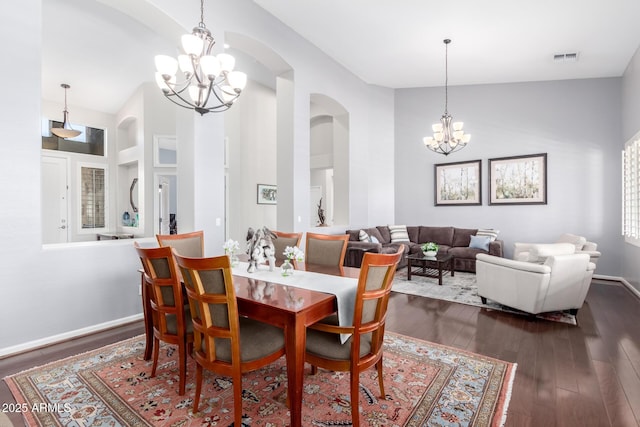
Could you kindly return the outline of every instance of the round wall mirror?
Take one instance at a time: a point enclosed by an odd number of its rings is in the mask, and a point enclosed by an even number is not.
[[[132,209],[133,212],[136,213],[138,212],[138,193],[137,188],[138,178],[134,178],[131,185],[130,190],[130,202]]]

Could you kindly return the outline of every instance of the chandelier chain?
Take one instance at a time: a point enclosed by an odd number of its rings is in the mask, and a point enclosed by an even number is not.
[[[448,45],[450,41],[451,40],[447,39],[445,41],[445,114],[448,114]]]
[[[204,28],[204,0],[201,0],[201,14],[200,23]]]

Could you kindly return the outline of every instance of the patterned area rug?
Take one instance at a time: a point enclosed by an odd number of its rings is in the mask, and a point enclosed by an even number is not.
[[[150,379],[151,362],[141,360],[144,344],[141,336],[5,378],[28,424],[35,426],[225,426],[232,425],[233,411],[232,389],[230,379],[206,372],[199,414],[193,415],[192,408],[195,386],[195,362],[189,357],[187,388],[185,396],[177,396],[178,376],[176,347],[162,344],[157,375]],[[499,426],[504,424],[516,365],[510,363],[387,332],[385,340],[384,374],[386,401],[379,398],[376,370],[371,369],[361,374],[360,396],[361,420],[363,426]],[[243,376],[243,426],[279,427],[289,425],[290,416],[286,404],[286,369],[283,357],[271,365]],[[331,372],[319,369],[317,375],[311,376],[308,364],[304,382],[303,426],[351,426],[348,373]]]
[[[443,285],[439,287],[437,278],[432,278],[421,276],[412,275],[411,281],[407,281],[407,268],[396,271],[392,291],[403,293],[427,297],[471,305],[528,316],[529,314],[500,304],[487,299],[487,304],[483,304],[480,297],[477,293],[476,275],[472,273],[456,272],[454,276],[447,275],[443,277]],[[570,313],[564,312],[551,312],[549,313],[542,313],[536,316],[538,318],[553,321],[577,325],[576,317]]]

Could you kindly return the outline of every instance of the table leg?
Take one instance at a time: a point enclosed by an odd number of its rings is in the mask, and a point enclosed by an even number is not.
[[[450,261],[450,274],[453,278],[454,276],[454,262],[455,258],[453,256]]]
[[[141,288],[143,311],[145,331],[145,348],[143,356],[143,360],[150,360],[152,355],[153,341],[153,330],[152,315],[149,296],[148,294],[149,290],[148,290],[146,282],[144,278],[144,273],[141,273]]]
[[[441,286],[442,286],[442,275],[443,263],[439,262],[437,262],[438,270],[438,285]]]
[[[411,258],[408,258],[407,261],[408,264],[407,265],[408,270],[407,271],[407,280],[410,281],[411,279],[411,273],[412,267],[411,262]]]
[[[305,322],[299,319],[285,326],[285,345],[287,366],[288,386],[288,400],[290,405],[291,421],[291,427],[302,427],[302,396],[305,358],[306,336]]]

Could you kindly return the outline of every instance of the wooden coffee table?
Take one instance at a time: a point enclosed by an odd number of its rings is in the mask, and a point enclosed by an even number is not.
[[[442,286],[442,277],[448,273],[453,277],[454,275],[454,256],[450,254],[438,254],[433,257],[427,257],[420,253],[420,254],[407,255],[407,280],[411,280],[412,274],[415,275],[434,278],[438,278],[438,285]]]

